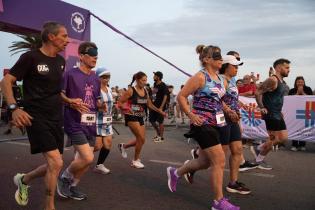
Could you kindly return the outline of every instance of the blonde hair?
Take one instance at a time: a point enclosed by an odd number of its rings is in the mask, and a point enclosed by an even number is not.
[[[201,63],[202,66],[205,66],[204,58],[208,58],[207,57],[211,58],[213,54],[213,52],[221,52],[221,49],[217,46],[208,45],[210,46],[200,45],[198,45],[196,48],[196,53],[199,54],[199,59]]]

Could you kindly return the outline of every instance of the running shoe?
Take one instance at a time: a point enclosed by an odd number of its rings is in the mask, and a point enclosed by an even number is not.
[[[261,161],[259,162],[255,162],[258,164],[258,168],[264,170],[272,170],[272,166],[268,165],[265,161]]]
[[[136,160],[132,160],[131,166],[138,169],[143,169],[145,166],[142,164],[140,159]]]
[[[13,180],[15,184],[18,188],[15,193],[15,199],[18,204],[22,206],[26,206],[28,202],[28,190],[29,186],[22,183],[22,179],[25,174],[21,173],[17,173],[14,177]]]
[[[161,140],[161,137],[159,136],[155,136],[153,139],[154,142],[157,143],[163,142]],[[163,140],[164,140],[164,139],[163,138]]]
[[[239,171],[242,172],[257,168],[258,166],[258,164],[256,163],[252,163],[246,160],[245,161],[245,162],[239,166]]]
[[[295,152],[298,151],[297,147],[291,147],[291,149],[290,150]]]
[[[168,184],[169,189],[171,192],[175,192],[176,191],[176,187],[178,179],[179,179],[175,174],[176,169],[173,167],[169,167],[167,168]]]
[[[211,210],[240,210],[240,207],[236,206],[229,202],[227,198],[222,198],[221,200],[217,201],[215,200],[213,201]]]
[[[64,198],[69,198],[71,193],[70,190],[70,186],[72,182],[70,179],[63,177],[59,176],[57,182],[57,191],[58,195]]]
[[[191,155],[193,159],[196,159],[200,156],[197,154],[198,148],[193,149],[191,151]]]
[[[69,197],[75,200],[83,200],[87,199],[87,195],[79,191],[78,187],[76,186],[72,186],[69,188],[70,194],[70,196]]]
[[[184,177],[187,182],[187,183],[192,184],[193,184],[193,177],[195,172],[189,172],[185,174],[184,173]],[[188,160],[187,160],[183,163],[186,164],[190,161]]]
[[[118,148],[123,158],[127,158],[127,153],[125,148],[124,147],[124,143],[120,143],[119,145],[118,143]]]
[[[303,146],[301,147],[300,148],[301,151],[306,151],[306,147]]]
[[[98,164],[100,165],[96,165],[93,170],[94,172],[102,174],[106,174],[104,175],[111,173],[109,172],[111,171],[102,164]]]
[[[252,192],[249,189],[244,186],[246,185],[240,182],[236,181],[235,184],[233,184],[229,183],[227,187],[226,185],[226,190],[231,193],[238,193],[244,195],[250,194]]]

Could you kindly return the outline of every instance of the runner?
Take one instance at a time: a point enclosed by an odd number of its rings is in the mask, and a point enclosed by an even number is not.
[[[165,111],[166,107],[167,100],[169,92],[168,91],[168,86],[162,81],[163,77],[163,73],[159,71],[155,72],[154,73],[154,86],[152,92],[152,99],[154,106],[156,106],[161,111]],[[164,123],[163,125],[164,119],[164,115],[161,115],[160,112],[154,111],[155,110],[150,110],[149,115],[149,120],[156,132],[156,136],[152,140],[157,143],[159,142],[163,142],[164,140]],[[159,125],[156,124],[157,121]]]
[[[62,75],[65,65],[65,59],[57,54],[64,50],[68,42],[68,36],[66,28],[62,25],[56,22],[47,22],[43,27],[41,34],[42,42],[42,47],[36,50],[30,51],[23,54],[2,81],[1,86],[9,108],[12,113],[12,119],[14,124],[19,127],[26,126],[29,142],[30,142],[31,154],[42,153],[46,162],[34,170],[28,173],[19,173],[14,176],[14,182],[18,188],[15,194],[15,199],[18,204],[24,206],[28,204],[28,192],[29,184],[33,179],[44,176],[45,188],[45,210],[54,210],[55,206],[54,201],[57,178],[63,164],[62,156],[63,150],[62,110],[62,101],[60,95],[61,89]],[[17,81],[23,80],[23,92],[25,101],[23,110],[19,108],[13,95],[12,86]]]
[[[275,75],[271,76],[267,79],[258,87],[258,91],[256,93],[256,100],[258,105],[261,110],[262,116],[265,121],[267,131],[269,135],[269,139],[264,143],[260,145],[256,148],[257,152],[256,163],[259,164],[258,168],[267,170],[271,170],[273,168],[264,161],[266,156],[272,148],[273,145],[283,144],[287,141],[288,137],[288,133],[285,122],[283,118],[283,114],[281,112],[283,104],[286,85],[283,79],[285,77],[287,77],[290,71],[290,61],[286,59],[282,58],[274,61],[273,67],[275,70]]]
[[[78,52],[80,60],[80,64],[79,68],[74,68],[65,72],[64,77],[64,82],[62,96],[63,99],[66,104],[64,111],[64,128],[69,140],[68,144],[73,145],[75,152],[74,159],[58,179],[57,191],[61,197],[70,198],[77,200],[82,200],[87,198],[87,195],[79,191],[78,186],[77,186],[81,178],[93,161],[94,156],[93,152],[95,143],[96,133],[96,110],[102,106],[97,101],[100,96],[100,84],[99,79],[91,69],[95,67],[98,56],[96,44],[89,42],[82,42],[79,47]]]
[[[98,159],[97,164],[93,170],[94,171],[103,174],[107,174],[111,171],[103,165],[110,151],[112,144],[112,137],[113,133],[112,122],[112,118],[113,98],[111,90],[109,87],[110,73],[107,69],[103,68],[98,68],[96,71],[97,76],[101,79],[101,103],[105,103],[107,111],[106,112],[98,111],[97,114],[97,122],[96,126],[97,132],[96,142],[94,152],[100,150]]]
[[[217,210],[238,210],[240,208],[230,203],[227,199],[223,197],[223,192],[222,188],[223,182],[223,172],[225,164],[225,157],[224,152],[220,143],[220,139],[219,128],[226,125],[223,110],[222,96],[225,94],[225,86],[227,85],[224,79],[217,75],[217,71],[221,68],[222,62],[221,49],[215,46],[208,46],[200,45],[195,49],[199,55],[199,59],[202,65],[203,69],[189,79],[177,97],[179,103],[184,112],[191,119],[191,132],[194,138],[198,143],[201,149],[199,152],[199,157],[190,161],[178,168],[170,167],[167,168],[168,182],[168,186],[171,192],[175,192],[177,183],[180,177],[188,172],[202,169],[206,169],[211,166],[210,174],[212,187],[214,191],[214,199],[212,203],[212,209]],[[192,112],[189,108],[186,102],[187,98],[190,94],[194,95]]]
[[[134,158],[132,161],[131,166],[135,168],[140,169],[144,168],[144,166],[141,162],[140,157],[141,150],[145,142],[145,128],[144,124],[145,108],[147,106],[151,109],[155,111],[164,117],[165,113],[153,105],[145,88],[147,82],[147,78],[146,74],[142,72],[137,72],[133,77],[132,81],[128,90],[124,92],[120,99],[118,103],[120,108],[122,109],[125,115],[125,125],[129,127],[131,131],[135,136],[137,140],[130,140],[127,144],[121,143],[118,146],[123,158],[127,158],[126,149],[130,147],[135,147],[135,151]],[[132,87],[132,85],[136,80],[136,85]]]

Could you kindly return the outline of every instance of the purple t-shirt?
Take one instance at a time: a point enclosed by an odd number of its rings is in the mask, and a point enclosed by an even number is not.
[[[93,70],[89,75],[84,73],[78,68],[73,68],[64,73],[63,86],[63,91],[68,98],[81,98],[84,103],[89,104],[90,113],[95,114],[97,110],[97,104],[96,106],[97,99],[100,95],[100,81]],[[81,113],[80,113],[74,109],[70,108],[69,106],[65,106],[64,113],[64,125],[65,133],[70,134],[77,134],[82,132],[86,135],[91,136],[96,136],[96,127],[95,123],[91,124],[85,124],[81,123]]]

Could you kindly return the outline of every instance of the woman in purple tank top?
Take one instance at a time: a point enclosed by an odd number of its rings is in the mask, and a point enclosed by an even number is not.
[[[198,143],[201,149],[200,149],[198,158],[188,161],[182,166],[178,168],[170,167],[167,168],[168,181],[168,185],[171,192],[176,191],[177,182],[180,177],[190,172],[208,168],[211,167],[210,173],[211,181],[211,187],[214,191],[214,197],[212,203],[212,209],[219,210],[239,210],[240,208],[230,203],[227,199],[223,197],[223,192],[222,188],[223,182],[223,172],[225,164],[225,156],[220,141],[219,128],[226,125],[223,109],[222,97],[224,96],[227,84],[225,80],[217,74],[222,65],[222,59],[220,47],[215,46],[209,46],[199,45],[196,49],[203,69],[197,73],[188,80],[183,88],[179,93],[177,99],[179,104],[184,112],[191,119],[191,133],[193,137]],[[193,105],[191,112],[186,102],[187,98],[190,94],[193,95]]]

